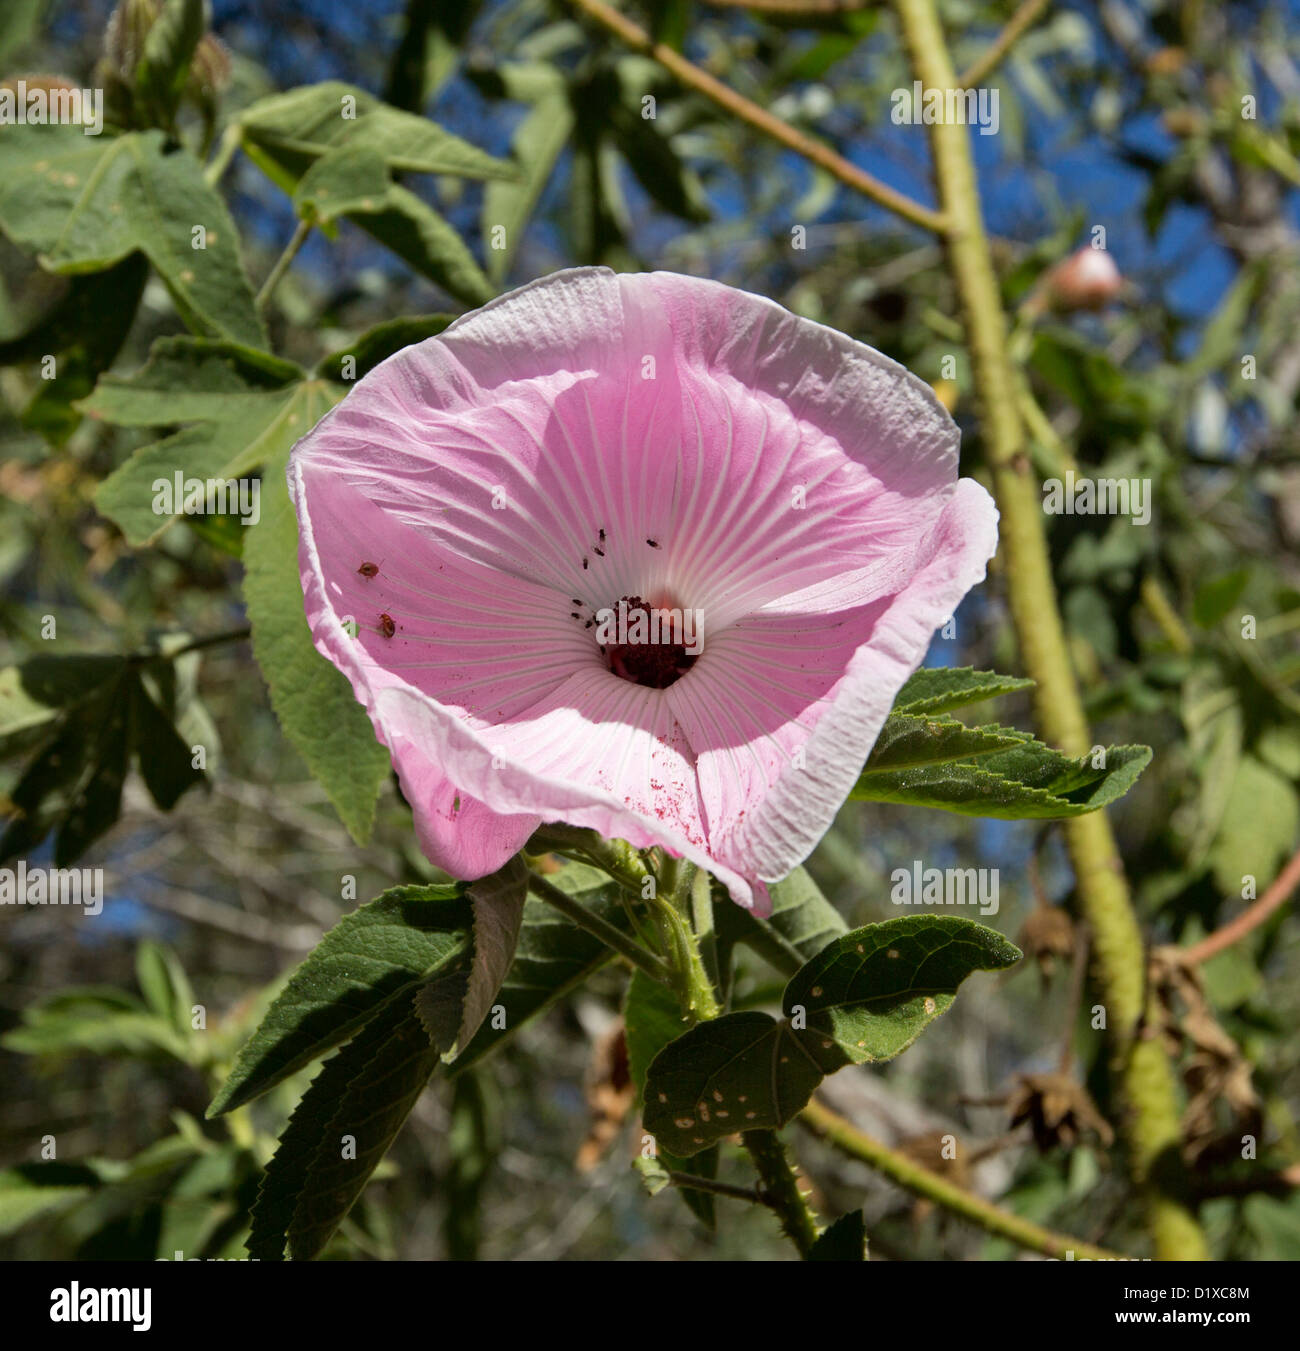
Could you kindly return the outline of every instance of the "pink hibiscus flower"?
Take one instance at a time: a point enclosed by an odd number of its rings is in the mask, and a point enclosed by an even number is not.
[[[300,562],[307,614],[317,648],[345,673],[392,757],[427,857],[455,877],[474,880],[499,868],[542,823],[562,821],[643,847],[659,845],[714,872],[740,904],[766,906],[765,882],[784,878],[818,843],[853,784],[898,692],[995,549],[997,510],[978,483],[957,477],[959,431],[925,384],[876,351],[762,298],[709,281],[665,273],[626,275],[589,267],[557,273],[500,298],[378,366],[293,449],[288,474],[300,525]]]

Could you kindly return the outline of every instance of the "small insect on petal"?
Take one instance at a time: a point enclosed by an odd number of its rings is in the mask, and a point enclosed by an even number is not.
[[[394,636],[396,629],[395,620],[386,612],[380,614],[379,618],[380,630],[384,637],[390,639]]]
[[[363,561],[356,571],[360,575],[368,579],[375,577],[379,571],[379,565],[370,561]]]
[[[661,546],[657,540],[647,538],[646,541],[647,545],[652,548],[659,549]]]

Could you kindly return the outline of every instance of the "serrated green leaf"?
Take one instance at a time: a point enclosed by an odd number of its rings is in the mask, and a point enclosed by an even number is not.
[[[1099,809],[1125,795],[1150,761],[1152,752],[1145,746],[1105,747],[1103,767],[1095,767],[1091,754],[1075,760],[1032,740],[1015,748],[983,757],[977,761],[960,761],[900,771],[864,774],[849,795],[852,800],[941,808],[961,815],[1007,819],[1058,819],[1083,815]]]
[[[236,226],[219,195],[205,181],[199,161],[183,150],[170,149],[160,131],[133,133],[114,138],[85,137],[79,128],[62,126],[8,127],[0,144],[0,229],[20,246],[37,251],[48,270],[68,274],[95,272],[112,266],[136,251],[144,253],[162,278],[187,328],[208,336],[229,338],[254,347],[265,345],[266,336],[238,255]],[[194,248],[196,225],[206,230],[205,248]]]
[[[453,1060],[467,1046],[484,1022],[513,963],[522,924],[530,873],[523,860],[516,856],[497,872],[474,882],[467,889],[472,915],[472,961],[454,1040],[444,1051],[444,1059]]]
[[[541,1014],[611,958],[611,952],[597,938],[579,928],[543,902],[532,897],[527,901],[513,964],[494,1001],[502,1006],[504,1027],[495,1027],[493,1019],[485,1022],[462,1054],[448,1066],[448,1072],[453,1075],[475,1064],[502,1045],[522,1027]],[[548,880],[574,897],[599,917],[627,933],[629,926],[618,885],[605,874],[585,864],[570,863]]]
[[[412,999],[404,997],[388,1001],[352,1040],[325,1063],[291,1117],[268,1168],[252,1212],[248,1253],[259,1260],[283,1260],[286,1242],[293,1260],[308,1260],[319,1253],[356,1200],[441,1061],[414,1011]]]
[[[1029,734],[996,725],[971,727],[949,717],[927,717],[895,713],[887,719],[863,770],[867,774],[979,757],[1015,747],[1033,739]]]
[[[472,305],[481,305],[494,296],[496,292],[456,230],[424,200],[392,180],[381,153],[364,144],[329,150],[305,172],[294,193],[295,207],[303,218],[329,222],[346,215],[423,275],[429,277],[452,295]]]
[[[467,947],[471,908],[458,885],[395,887],[341,919],[297,969],[237,1057],[236,1064],[206,1113],[211,1118],[249,1102],[306,1064],[347,1040],[395,998],[411,1004],[418,987],[435,973],[453,966]]]
[[[387,105],[362,89],[336,81],[324,81],[259,100],[239,113],[238,124],[246,148],[259,150],[293,181],[300,177],[313,161],[333,150],[360,146],[378,154],[389,169],[399,172],[433,173],[472,179],[514,179],[517,170],[507,162],[496,159],[429,120]]]
[[[910,916],[866,926],[837,938],[797,972],[786,987],[781,1020],[759,1011],[734,1013],[697,1025],[663,1050],[652,1063],[646,1080],[644,1124],[663,1148],[686,1157],[739,1130],[780,1128],[802,1109],[822,1079],[845,1065],[887,1060],[907,1049],[925,1027],[949,1008],[958,985],[975,970],[1000,970],[1020,959],[1020,951],[993,930],[955,917]]]
[[[1034,682],[1028,679],[1004,676],[993,672],[977,671],[971,668],[920,668],[907,680],[895,700],[892,712],[929,716],[1032,687]]]
[[[867,1261],[867,1248],[864,1215],[860,1210],[847,1213],[839,1218],[820,1235],[808,1253],[807,1261]]]

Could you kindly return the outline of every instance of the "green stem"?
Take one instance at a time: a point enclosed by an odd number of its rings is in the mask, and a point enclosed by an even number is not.
[[[282,253],[277,260],[258,293],[255,302],[260,311],[265,308],[281,279],[293,261],[312,229],[314,221],[304,219],[298,221],[293,235]]]
[[[798,1186],[798,1181],[790,1164],[783,1143],[775,1132],[770,1130],[743,1131],[742,1141],[759,1174],[764,1201],[779,1215],[784,1230],[794,1243],[801,1256],[806,1259],[818,1236],[815,1218]]]
[[[241,128],[235,123],[227,127],[222,136],[216,154],[204,169],[204,178],[210,188],[217,186],[241,144]]]
[[[664,983],[670,980],[671,974],[667,966],[657,957],[645,951],[626,935],[559,888],[537,874],[530,874],[529,887],[535,895],[563,913],[578,926],[595,936],[626,960],[658,982]]]
[[[1070,755],[1084,755],[1092,744],[1068,650],[1054,588],[1038,490],[1025,451],[1015,370],[1008,354],[1006,318],[982,218],[967,127],[935,123],[929,131],[950,265],[959,294],[1001,522],[1001,540],[1010,606],[1027,673],[1036,680],[1035,706],[1044,738]],[[1107,1016],[1126,1107],[1126,1134],[1133,1177],[1144,1198],[1158,1259],[1202,1260],[1208,1255],[1199,1225],[1185,1201],[1177,1095],[1172,1065],[1159,1038],[1140,1036],[1147,1000],[1144,948],[1115,841],[1104,812],[1100,811],[1063,823],[1081,905],[1094,935],[1095,973]],[[958,83],[933,0],[894,0],[916,77],[930,88],[956,88]]]
[[[1089,1243],[1050,1231],[1007,1211],[950,1182],[916,1162],[878,1142],[814,1099],[800,1114],[799,1123],[909,1191],[967,1219],[989,1233],[1007,1239],[1028,1250],[1067,1261],[1071,1252],[1074,1260],[1133,1260]]]
[[[722,1197],[744,1201],[753,1204],[769,1205],[767,1197],[755,1189],[741,1187],[719,1182],[697,1175],[673,1171],[668,1171],[670,1183],[680,1189],[705,1192]]]
[[[168,660],[193,652],[228,643],[243,641],[251,636],[251,626],[245,625],[238,628],[193,639],[178,648],[162,654],[152,652],[144,655],[150,658],[162,655]]]

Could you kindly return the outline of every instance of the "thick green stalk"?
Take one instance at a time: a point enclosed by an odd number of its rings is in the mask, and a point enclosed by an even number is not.
[[[1061,1260],[1101,1261],[1134,1260],[1073,1237],[1049,1231],[1029,1220],[1002,1209],[860,1131],[815,1098],[800,1114],[800,1123],[847,1154],[862,1161],[902,1187],[970,1221],[992,1235],[1008,1239],[1022,1247]]]
[[[967,127],[935,123],[929,132],[951,270],[959,293],[976,390],[1001,518],[1001,543],[1010,605],[1027,673],[1036,680],[1036,710],[1044,738],[1074,756],[1088,752],[1092,743],[1068,651],[1054,588],[1037,484],[1026,455],[1015,373],[1008,351],[1006,320],[982,218]],[[1146,996],[1144,946],[1113,835],[1102,811],[1063,824],[1082,909],[1093,933],[1094,975],[1103,1001],[1125,1102],[1125,1130],[1134,1180],[1145,1199],[1156,1256],[1165,1260],[1200,1260],[1208,1256],[1198,1222],[1184,1200],[1177,1095],[1172,1065],[1159,1039],[1141,1035]],[[894,0],[916,77],[928,88],[951,90],[959,84],[933,0]]]

